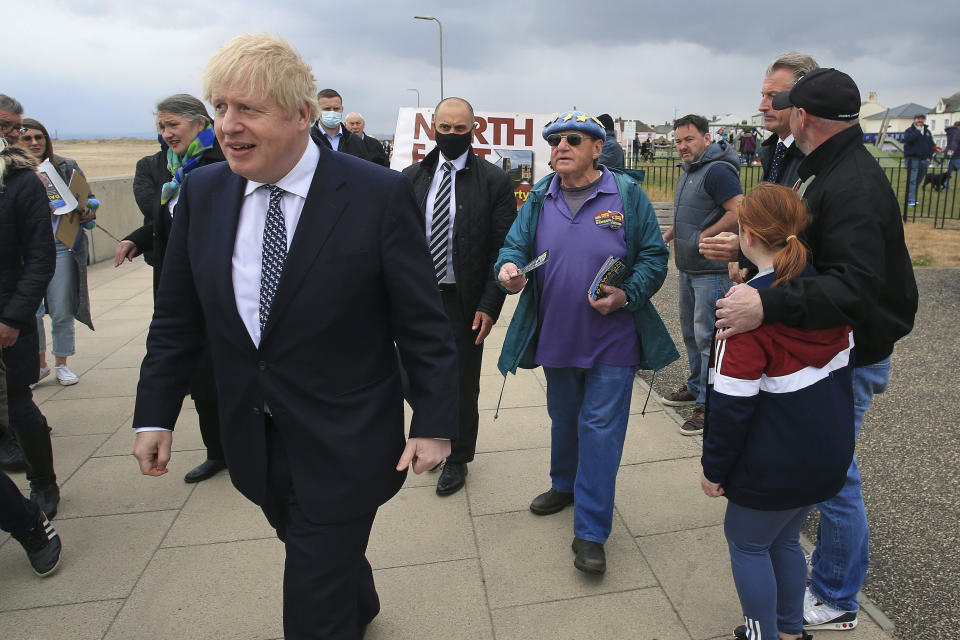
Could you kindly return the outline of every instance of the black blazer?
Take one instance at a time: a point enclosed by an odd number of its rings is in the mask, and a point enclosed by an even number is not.
[[[497,321],[506,295],[498,285],[493,267],[505,238],[517,215],[516,200],[511,179],[505,171],[471,152],[463,169],[456,172],[455,184],[456,206],[453,235],[453,265],[457,286],[457,296],[463,316],[472,320],[476,311],[483,311]],[[435,147],[421,162],[405,168],[402,172],[413,181],[415,195],[420,206],[421,222],[425,224],[425,208],[430,187],[440,156],[439,148]]]
[[[369,156],[366,146],[360,137],[354,134],[341,123],[340,128],[341,137],[338,143],[338,147],[337,151],[363,159],[372,160]],[[331,143],[322,130],[321,130],[319,121],[311,127],[311,137],[321,146],[332,149]]]
[[[369,160],[377,164],[385,167],[389,166],[387,155],[381,142],[377,139],[369,135],[364,135],[361,140],[365,146],[367,154]]]
[[[266,494],[267,460],[264,406],[268,406],[288,454],[295,494],[305,512],[317,521],[340,521],[368,513],[397,493],[406,475],[394,469],[404,446],[403,407],[394,341],[409,374],[416,409],[410,429],[411,437],[455,437],[457,420],[457,383],[455,346],[442,306],[410,182],[400,174],[320,146],[320,158],[258,349],[253,343],[237,311],[232,280],[232,258],[245,179],[231,172],[227,163],[196,169],[184,181],[167,251],[138,388],[134,425],[173,428],[196,360],[206,342],[210,345],[217,384],[223,445],[233,484],[254,503],[262,504]]]
[[[798,178],[798,169],[805,156],[795,141],[786,151],[781,169],[776,183],[792,189]],[[761,144],[759,150],[759,157],[763,169],[762,180],[767,181],[777,143],[779,142],[779,136],[774,133],[767,137]]]

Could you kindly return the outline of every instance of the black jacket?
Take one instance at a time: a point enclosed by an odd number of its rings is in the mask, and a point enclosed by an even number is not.
[[[782,166],[776,183],[792,188],[797,180],[799,166],[804,157],[795,140],[786,150]],[[767,181],[777,143],[781,140],[778,135],[774,133],[766,138],[762,143],[759,150],[759,156],[763,169],[762,180]]]
[[[340,126],[341,137],[339,141],[337,151],[351,155],[362,159],[371,160],[368,154],[366,146],[363,142],[360,137],[354,134],[342,124]],[[319,121],[311,127],[311,138],[328,149],[332,149],[331,144],[325,133],[320,127]]]
[[[44,186],[28,164],[20,166],[18,161],[27,162],[23,156],[13,158],[20,153],[18,149],[8,148],[3,153],[7,156],[8,168],[0,192],[0,322],[16,329],[22,334],[33,334],[36,330],[36,312],[54,274],[56,262],[53,233],[51,228],[49,202]]]
[[[506,294],[497,286],[493,266],[506,236],[516,217],[516,200],[511,179],[504,171],[474,154],[471,147],[465,167],[455,174],[456,213],[454,218],[453,263],[460,306],[465,317],[472,318],[477,310],[489,314],[496,322],[503,304]],[[420,162],[404,169],[403,173],[413,181],[414,191],[422,214],[425,210],[427,197],[440,154],[439,148],[435,148]]]
[[[138,256],[142,252],[147,263],[154,267],[154,293],[157,290],[166,247],[173,219],[160,203],[162,185],[171,180],[172,176],[167,167],[166,145],[161,144],[161,150],[155,154],[142,158],[137,162],[133,185],[134,197],[144,217],[145,224],[123,238],[136,244]],[[197,167],[203,166],[226,160],[218,143],[215,139],[214,146],[204,152]]]
[[[367,154],[369,160],[377,164],[385,167],[389,166],[387,155],[381,142],[377,139],[369,135],[364,135],[361,139],[365,146]]]
[[[808,155],[798,168],[802,180],[815,176],[803,195],[812,219],[803,237],[811,250],[812,262],[819,275],[792,279],[778,287],[760,291],[765,322],[782,322],[789,326],[814,329],[853,325],[857,366],[873,364],[889,356],[896,341],[911,331],[918,304],[918,294],[911,262],[905,243],[897,199],[884,172],[863,145],[862,129],[857,125],[832,136]]]
[[[912,158],[929,159],[934,155],[935,145],[931,132],[925,124],[922,132],[912,125],[905,130],[903,140],[904,156]]]

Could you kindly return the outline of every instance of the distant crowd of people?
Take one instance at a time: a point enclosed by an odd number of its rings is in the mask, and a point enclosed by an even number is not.
[[[444,98],[432,114],[436,148],[402,172],[388,170],[388,153],[332,88],[318,91],[309,66],[289,44],[274,37],[245,35],[230,40],[206,65],[203,98],[174,94],[155,105],[160,149],[137,163],[133,190],[145,222],[117,244],[115,266],[143,255],[154,271],[154,307],[136,399],[134,454],[144,475],[165,475],[180,407],[187,392],[194,398],[207,458],[183,479],[197,483],[227,468],[235,488],[261,508],[287,549],[282,593],[285,638],[360,638],[381,607],[365,549],[378,508],[398,492],[410,467],[417,473],[440,468],[435,493],[448,497],[464,488],[477,445],[482,349],[508,294],[520,294],[496,365],[503,375],[543,366],[551,428],[549,488],[532,499],[529,511],[545,517],[572,506],[574,568],[598,576],[607,572],[605,544],[611,534],[616,484],[637,370],[659,370],[681,357],[652,300],[666,278],[671,243],[678,280],[678,309],[689,374],[684,384],[661,399],[668,406],[693,408],[679,433],[703,436],[701,487],[707,496],[728,498],[724,527],[745,623],[732,632],[738,638],[809,638],[809,629],[853,629],[869,560],[869,536],[854,445],[865,413],[887,386],[894,343],[911,330],[918,296],[895,195],[879,166],[862,145],[858,87],[848,75],[796,52],[779,56],[766,70],[759,103],[769,137],[712,135],[705,117],[686,114],[672,125],[683,170],[676,186],[673,225],[662,231],[637,173],[626,169],[610,116],[567,110],[543,127],[553,172],[536,182],[518,213],[510,176],[473,153],[474,109],[464,98]],[[0,467],[26,470],[32,490],[28,501],[6,474],[0,475],[0,527],[22,543],[37,574],[48,575],[59,562],[60,540],[51,524],[59,498],[47,425],[29,390],[44,375],[42,310],[52,315],[56,379],[69,385],[74,318],[90,325],[83,240],[64,245],[34,165],[49,158],[67,182],[80,168],[54,154],[47,131],[8,96],[0,97],[0,224],[12,231],[0,237],[0,335],[8,426]],[[821,514],[816,547],[808,558],[798,543],[801,525],[815,505]],[[739,177],[740,159],[758,157],[764,181],[745,197]],[[90,221],[96,209],[92,192],[75,214]],[[638,140],[631,149],[634,158],[653,153]],[[402,400],[412,408],[408,432]]]

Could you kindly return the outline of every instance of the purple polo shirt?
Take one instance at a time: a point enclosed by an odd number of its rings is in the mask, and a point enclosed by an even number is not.
[[[571,215],[561,191],[559,176],[555,176],[548,189],[536,231],[534,256],[550,249],[549,260],[536,271],[540,293],[539,319],[540,333],[535,360],[541,366],[591,368],[597,363],[615,366],[636,366],[640,361],[640,347],[632,313],[621,309],[605,317],[589,305],[587,291],[602,264],[611,255],[622,257],[626,255],[626,243],[623,225],[619,229],[597,226],[593,215],[603,210],[624,212],[614,176],[604,167],[603,174],[593,193],[584,203],[576,215]]]

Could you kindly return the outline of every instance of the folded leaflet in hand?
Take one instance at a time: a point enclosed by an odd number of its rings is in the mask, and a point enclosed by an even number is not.
[[[617,287],[629,276],[631,270],[622,259],[614,256],[609,256],[600,268],[588,290],[590,297],[595,300],[601,297],[601,287],[605,285]]]

